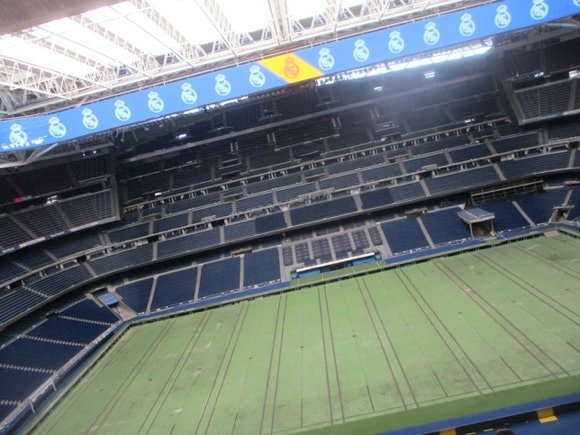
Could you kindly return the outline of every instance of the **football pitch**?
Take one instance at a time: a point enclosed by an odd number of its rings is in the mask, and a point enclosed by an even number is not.
[[[580,240],[564,235],[530,239],[410,265],[131,327],[83,374],[36,426],[33,433],[50,434],[112,433],[117,434],[254,434],[299,432],[374,433],[472,414],[580,391]]]

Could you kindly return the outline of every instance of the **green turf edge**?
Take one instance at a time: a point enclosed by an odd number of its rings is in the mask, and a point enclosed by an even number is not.
[[[580,374],[562,379],[533,384],[475,397],[461,399],[445,403],[358,420],[323,428],[307,429],[299,433],[310,435],[374,434],[453,419],[514,406],[580,392]]]
[[[68,374],[63,386],[59,386],[55,395],[42,404],[40,410],[28,421],[21,427],[21,433],[30,433],[37,429],[42,422],[51,412],[54,407],[58,406],[63,398],[71,392],[74,388],[93,368],[117,343],[127,332],[139,323],[124,323],[119,328],[109,339],[102,343],[99,349],[91,355],[73,372],[72,376]]]

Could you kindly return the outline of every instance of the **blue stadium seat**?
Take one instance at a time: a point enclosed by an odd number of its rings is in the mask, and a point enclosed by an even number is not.
[[[381,207],[391,204],[393,201],[389,188],[382,188],[363,192],[360,195],[363,210],[366,210],[374,208]]]
[[[310,222],[318,221],[323,219],[352,213],[356,211],[356,207],[354,199],[350,196],[340,198],[300,207],[294,208],[290,210],[291,219],[294,226]]]
[[[537,224],[548,222],[553,212],[553,208],[563,204],[567,191],[564,189],[554,189],[524,197],[517,199],[517,202],[532,221]]]
[[[54,316],[49,318],[44,322],[27,333],[26,336],[48,339],[63,342],[83,344],[87,344],[104,332],[110,326],[67,319]]]
[[[137,313],[143,313],[146,311],[150,295],[153,282],[153,278],[149,278],[131,282],[116,288],[116,292],[122,297],[124,303]]]
[[[88,299],[85,299],[73,305],[60,312],[60,315],[70,317],[92,321],[108,323],[114,323],[119,320],[108,308],[100,307],[94,302]]]
[[[43,297],[36,293],[24,288],[17,288],[1,296],[0,297],[0,325],[4,324],[17,317],[31,310],[38,305],[46,301],[46,297]]]
[[[276,248],[271,248],[246,254],[244,257],[244,278],[243,283],[244,287],[254,286],[260,284],[272,282],[280,280],[280,261],[278,251]]]
[[[197,275],[197,267],[190,268],[160,275],[157,280],[155,291],[151,305],[151,310],[193,300],[195,290]]]
[[[529,226],[529,223],[516,208],[511,201],[503,201],[501,202],[497,202],[485,204],[480,207],[495,214],[494,227],[495,231],[505,231]]]
[[[201,298],[240,289],[240,270],[241,266],[239,257],[232,257],[226,259],[204,264],[201,268],[201,275],[198,296]]]
[[[393,253],[398,253],[425,247],[429,246],[428,242],[425,237],[416,219],[412,218],[404,218],[386,222],[381,225],[382,230]]]
[[[83,349],[83,347],[36,340],[28,338],[19,338],[0,350],[0,364],[52,370],[57,370],[79,352]]]
[[[446,193],[457,192],[476,187],[489,185],[500,182],[500,178],[492,165],[474,169],[455,172],[447,175],[443,175],[435,177],[426,178],[425,182],[432,195]]]
[[[24,370],[0,367],[0,384],[2,387],[0,390],[0,401],[21,401],[25,399],[50,377],[52,373],[46,372],[40,372],[26,371]]]
[[[434,244],[440,244],[453,241],[465,239],[470,237],[465,225],[458,216],[457,212],[461,209],[457,208],[451,208],[451,209],[436,211],[421,215],[421,219]]]

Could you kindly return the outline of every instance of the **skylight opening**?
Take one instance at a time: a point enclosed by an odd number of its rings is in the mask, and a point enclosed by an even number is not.
[[[270,25],[271,19],[267,0],[216,0],[235,31],[239,33],[248,33],[266,28]]]
[[[188,40],[198,44],[203,44],[218,40],[220,36],[218,31],[209,21],[203,12],[196,3],[195,1],[175,0],[150,0],[153,7],[164,17],[175,26],[178,31],[184,35]]]
[[[1,39],[0,49],[3,56],[35,66],[39,68],[45,68],[52,71],[77,77],[84,77],[94,71],[94,68],[84,63],[78,62],[64,55],[52,51],[39,45],[14,37],[10,37]]]
[[[289,17],[297,19],[307,18],[312,17],[319,14],[322,14],[327,6],[327,0],[292,0],[287,2],[287,10]]]
[[[138,48],[142,51],[151,55],[159,55],[167,53],[171,51],[171,47],[178,47],[177,42],[173,40],[145,15],[134,6],[128,2],[122,2],[109,7],[101,8],[85,13],[84,15]]]
[[[66,40],[65,44],[75,44],[75,50],[79,48],[89,50],[92,54],[86,57],[104,57],[110,60],[105,63],[109,65],[122,64],[131,64],[137,59],[136,56],[112,42],[101,36],[93,31],[78,24],[67,18],[43,24],[38,28],[42,31],[45,31],[55,35],[59,43],[62,42],[62,39]]]

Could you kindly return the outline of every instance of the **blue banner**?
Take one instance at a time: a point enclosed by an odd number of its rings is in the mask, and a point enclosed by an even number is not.
[[[526,28],[580,13],[580,0],[505,0],[494,3],[365,34],[279,56],[287,64],[277,65],[274,58],[223,69],[217,72],[207,73],[168,84],[41,116],[0,121],[0,153],[34,148],[71,140],[207,105],[277,88],[293,82],[292,78],[300,77],[299,66],[308,64],[310,77],[322,76],[405,57],[428,51],[436,50],[498,34]]]

